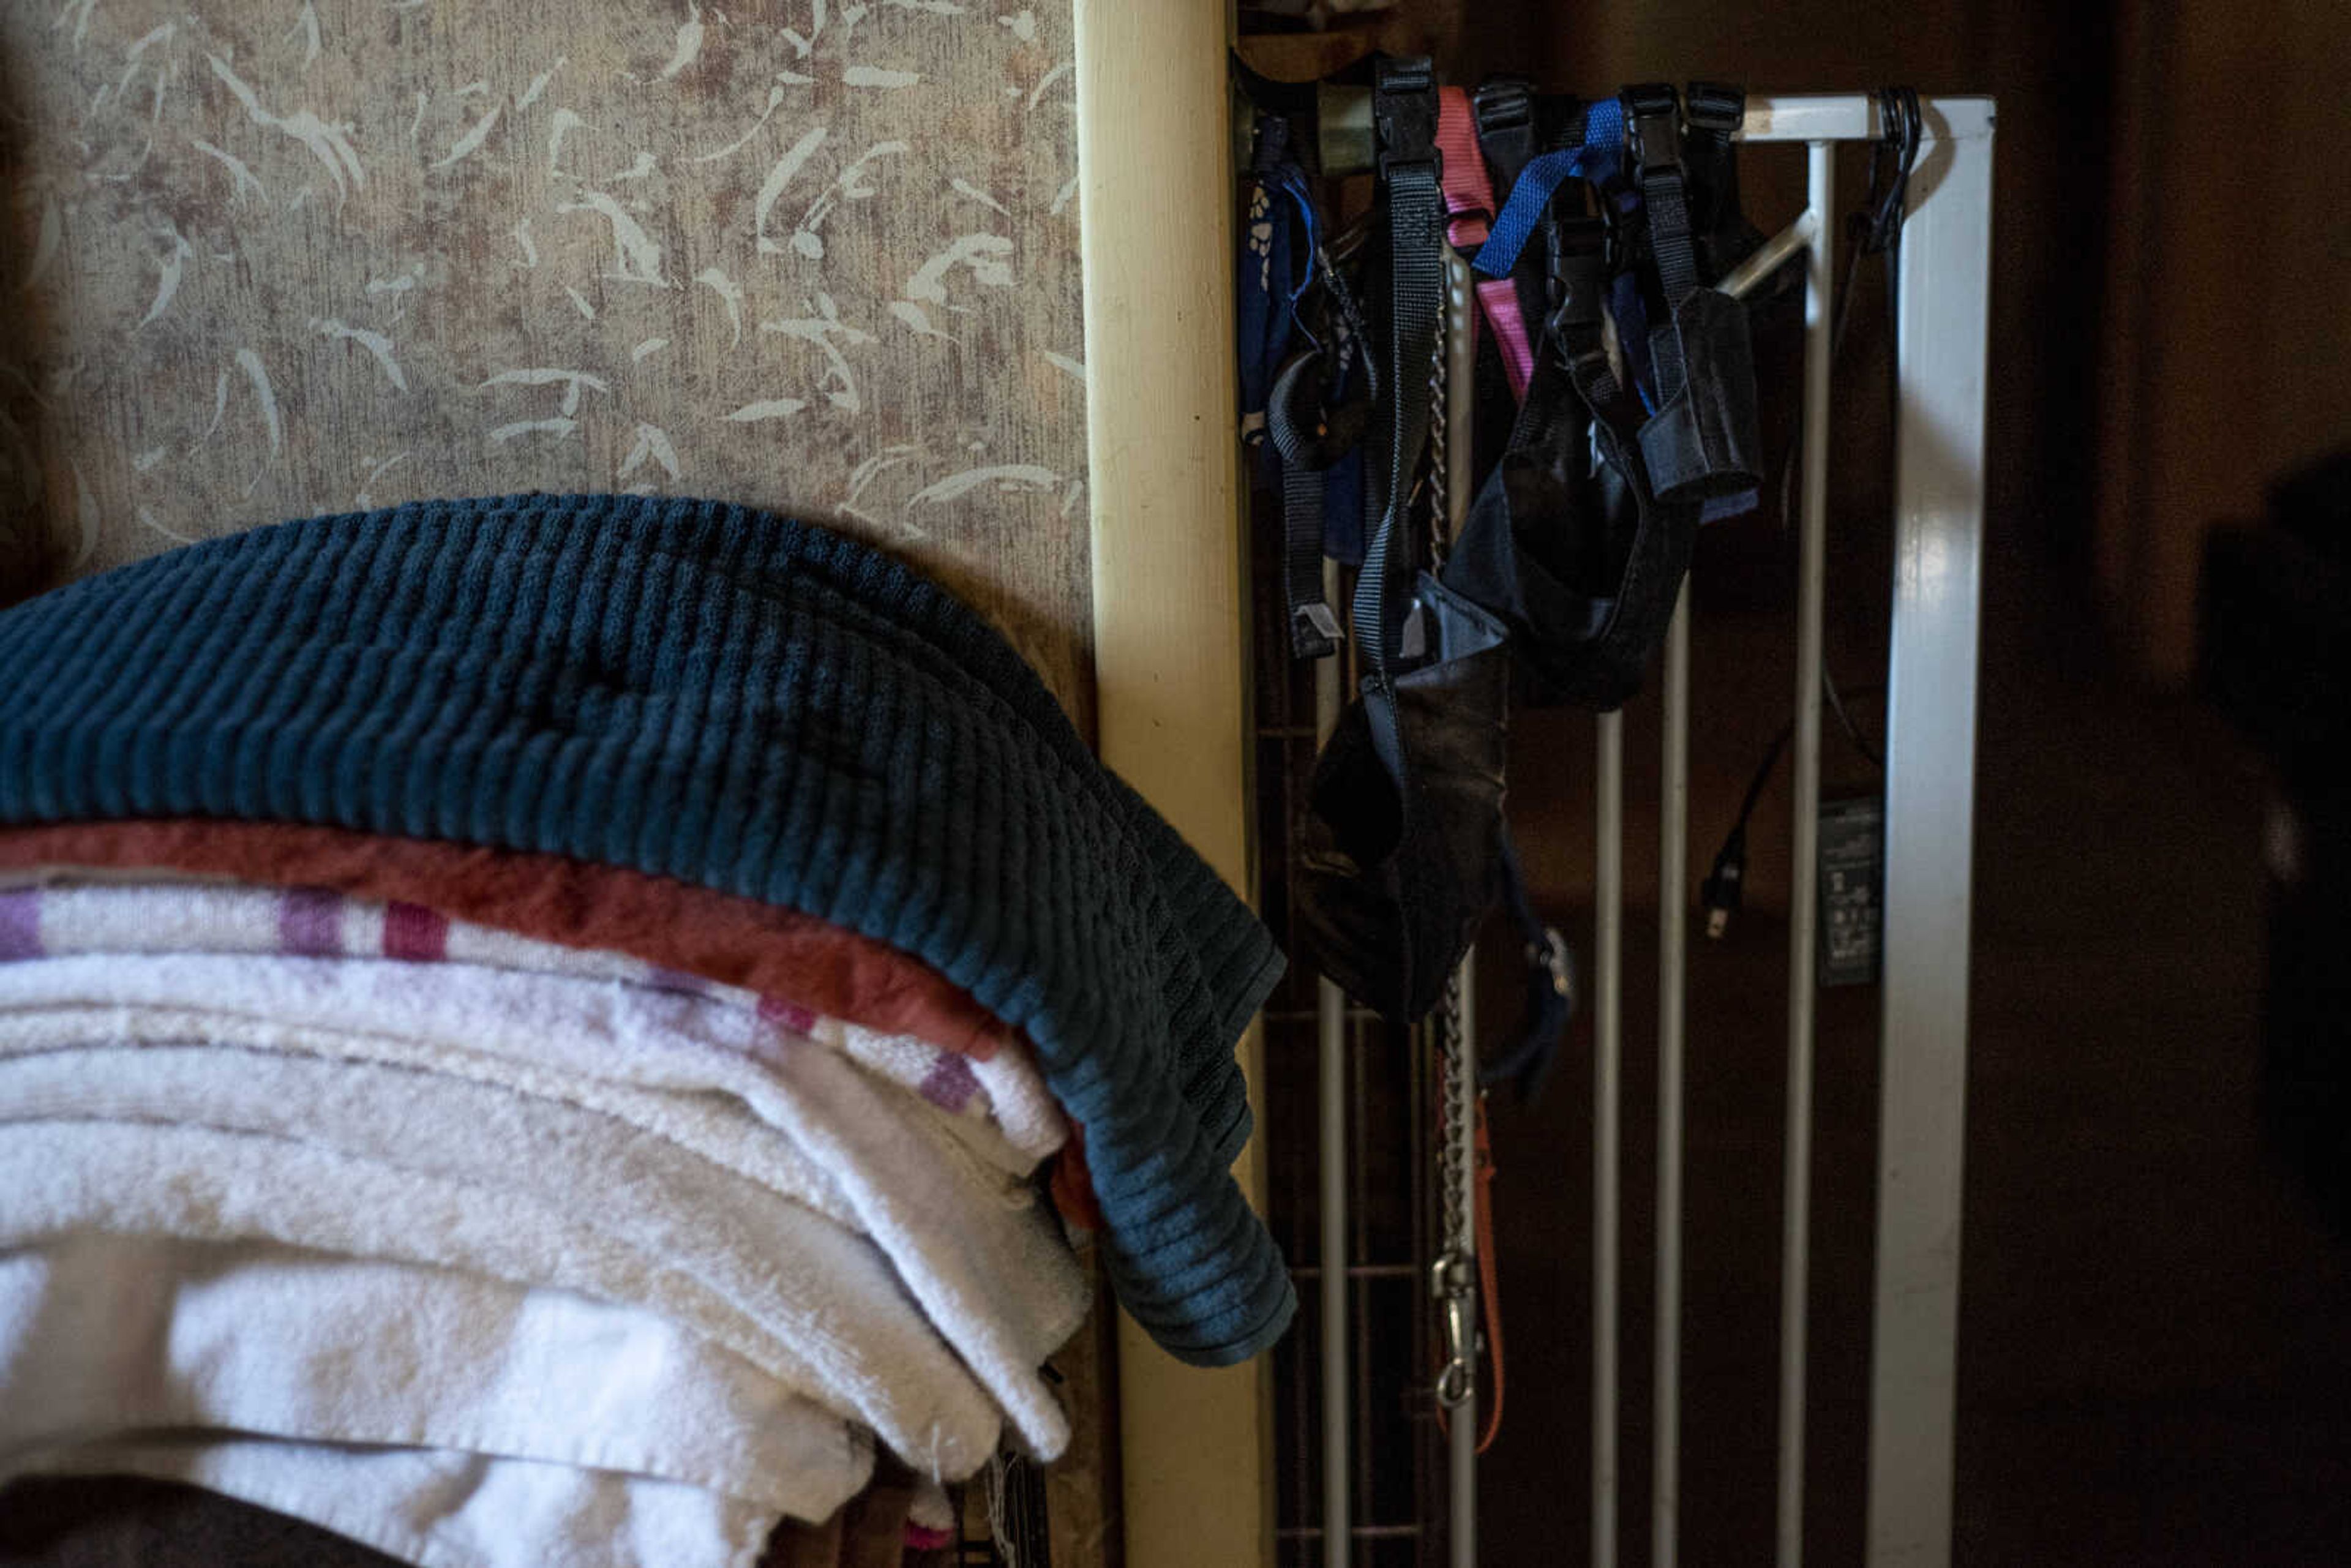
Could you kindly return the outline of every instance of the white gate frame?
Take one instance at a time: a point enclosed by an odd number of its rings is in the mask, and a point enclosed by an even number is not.
[[[1881,1092],[1867,1498],[1867,1560],[1875,1568],[1949,1564],[1951,1541],[1994,108],[1989,98],[1927,99],[1899,263],[1895,575],[1886,706]],[[1802,1559],[1818,810],[1833,256],[1836,233],[1834,145],[1877,140],[1882,130],[1875,97],[1866,94],[1750,99],[1740,140],[1751,143],[1804,143],[1809,165],[1807,210],[1774,246],[1808,256],[1797,644],[1777,1563],[1794,1568]],[[1677,1522],[1682,1009],[1687,734],[1687,597],[1668,637],[1665,695],[1653,1563],[1670,1568]],[[1613,1370],[1594,1386],[1593,1568],[1614,1563],[1615,1415]],[[1602,1171],[1596,1197],[1595,1289],[1605,1288],[1594,1340],[1614,1348],[1616,1202],[1614,1159]],[[1601,719],[1600,812],[1604,866],[1621,838],[1621,755],[1615,716]],[[1597,1019],[1595,1137],[1613,1145],[1618,1090],[1613,1009]],[[1603,892],[1602,927],[1614,933],[1621,879]]]
[[[1985,98],[1926,99],[1899,265],[1895,582],[1886,703],[1881,1094],[1867,1490],[1867,1561],[1874,1568],[1942,1568],[1951,1548],[1994,108]],[[1750,143],[1803,143],[1810,180],[1805,213],[1741,271],[1750,285],[1801,250],[1807,257],[1805,380],[1792,806],[1777,1563],[1798,1568],[1803,1549],[1819,780],[1835,149],[1882,132],[1871,94],[1750,99],[1739,139]],[[1670,1568],[1677,1555],[1688,713],[1687,593],[1664,653],[1653,1563]],[[1616,1386],[1621,1048],[1622,717],[1598,720],[1592,1563],[1614,1568],[1619,1427]],[[1326,1563],[1347,1560],[1345,1335],[1343,1300],[1325,1309]],[[1475,1562],[1471,1411],[1454,1419],[1450,1561]],[[1344,1159],[1344,1106],[1323,1105],[1324,1160]],[[1457,270],[1452,314],[1458,359],[1471,313]],[[1325,1170],[1326,1238],[1343,1223]],[[1448,423],[1456,448],[1466,455],[1466,408]]]

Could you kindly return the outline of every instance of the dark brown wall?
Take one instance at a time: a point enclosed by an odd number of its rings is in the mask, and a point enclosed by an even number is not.
[[[2218,6],[2126,2],[2118,7],[2112,236],[2108,253],[2096,565],[2103,613],[2134,665],[2167,682],[2184,678],[2192,662],[2194,588],[2203,530],[2212,523],[2258,512],[2263,486],[2283,468],[2351,440],[2351,307],[2342,285],[2351,256],[2351,217],[2330,168],[2351,138],[2351,7],[2273,0]]]

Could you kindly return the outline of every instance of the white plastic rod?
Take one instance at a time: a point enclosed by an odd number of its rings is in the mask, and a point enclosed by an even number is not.
[[[1468,261],[1447,247],[1446,422],[1447,493],[1444,497],[1450,538],[1458,538],[1474,497],[1474,395],[1478,317]],[[1477,1448],[1479,1427],[1475,1376],[1467,1400],[1450,1413],[1448,1429],[1449,1568],[1476,1568],[1479,1550],[1477,1522]],[[1477,1182],[1475,1141],[1478,1051],[1475,948],[1463,957],[1458,976],[1460,1035],[1460,1075],[1447,1089],[1456,1096],[1456,1123],[1471,1144],[1459,1168],[1468,1186],[1469,1226],[1462,1250],[1472,1260],[1471,1280],[1475,1281]],[[1481,1321],[1473,1281],[1470,1322]]]
[[[1723,292],[1741,299],[1793,256],[1807,248],[1819,225],[1819,218],[1808,208],[1785,228],[1767,241],[1730,272],[1725,275],[1717,287]]]
[[[1882,135],[1883,113],[1875,93],[1749,97],[1738,139],[1746,142],[1815,143],[1826,141],[1874,141]],[[1926,103],[1928,142],[1988,138],[1992,132],[1994,104],[1988,97],[1928,99]],[[1922,193],[1923,187],[1914,187],[1914,196]]]
[[[1807,1367],[1810,1178],[1814,1038],[1816,878],[1826,493],[1832,332],[1832,214],[1834,202],[1834,144],[1817,141],[1809,144],[1809,207],[1818,220],[1808,248],[1790,904],[1788,1035],[1783,1227],[1777,1558],[1780,1568],[1797,1568],[1802,1555]]]
[[[1654,1568],[1672,1568],[1677,1560],[1678,1479],[1685,1010],[1689,670],[1689,591],[1685,580],[1667,633],[1663,661],[1658,908],[1659,985],[1658,988],[1652,1530],[1651,1560]]]
[[[1919,168],[1939,170],[1930,187],[1916,181],[1900,253],[1894,597],[1888,674],[1881,1103],[1872,1356],[1867,1561],[1875,1568],[1942,1568],[1952,1559],[1954,1425],[1967,1049],[1970,924],[1993,152],[1989,100],[1936,99],[1926,105],[1927,136]]]
[[[1623,720],[1621,711],[1601,714],[1597,719],[1594,1032],[1592,1469],[1592,1568],[1613,1568],[1616,1561],[1618,1453],[1619,1145],[1620,1136],[1623,869]]]
[[[1349,1345],[1352,1279],[1347,1237],[1348,1177],[1347,1026],[1345,995],[1332,980],[1322,977],[1317,989],[1321,1298],[1321,1339],[1323,1536],[1325,1568],[1352,1568],[1352,1543]],[[1319,660],[1315,672],[1315,716],[1318,752],[1333,730],[1341,711],[1342,655]],[[1339,603],[1337,565],[1324,561],[1325,602]]]

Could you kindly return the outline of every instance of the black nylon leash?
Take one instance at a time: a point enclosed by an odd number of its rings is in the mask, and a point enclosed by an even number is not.
[[[1690,222],[1687,178],[1682,158],[1680,96],[1670,84],[1652,83],[1627,88],[1624,92],[1629,142],[1650,241],[1652,257],[1664,299],[1669,313],[1698,287],[1699,282]],[[1660,387],[1660,401],[1672,395]]]
[[[1433,66],[1426,57],[1380,59],[1375,73],[1374,114],[1380,140],[1379,170],[1387,208],[1391,307],[1387,382],[1393,409],[1385,493],[1378,523],[1367,546],[1353,606],[1356,636],[1366,655],[1367,706],[1375,747],[1401,787],[1406,773],[1394,704],[1396,653],[1412,579],[1408,517],[1430,420],[1427,366],[1435,351],[1443,293],[1444,210],[1436,142],[1438,108]]]
[[[1325,292],[1332,297],[1327,332],[1344,335],[1332,343],[1319,342],[1291,357],[1280,372],[1268,398],[1266,431],[1281,465],[1283,507],[1282,575],[1288,632],[1293,657],[1303,660],[1329,656],[1343,640],[1343,631],[1324,594],[1322,562],[1325,552],[1325,483],[1328,471],[1361,444],[1379,392],[1379,378],[1364,345],[1362,323],[1343,281],[1322,262]]]

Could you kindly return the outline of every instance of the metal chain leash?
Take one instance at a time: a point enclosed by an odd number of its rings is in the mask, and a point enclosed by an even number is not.
[[[1466,1069],[1460,969],[1448,976],[1433,1023],[1440,1112],[1438,1158],[1440,1249],[1431,1267],[1429,1286],[1441,1310],[1445,1361],[1435,1390],[1440,1406],[1458,1409],[1470,1398],[1476,1386],[1475,1262],[1472,1253],[1472,1129],[1463,1111],[1462,1082]],[[1451,314],[1459,305],[1449,287],[1440,311],[1440,329],[1430,366],[1429,533],[1431,567],[1442,567],[1449,542],[1448,350]]]
[[[1441,1247],[1429,1272],[1431,1291],[1442,1309],[1446,1360],[1437,1380],[1437,1397],[1444,1408],[1458,1408],[1470,1397],[1476,1381],[1475,1263],[1471,1253],[1473,1133],[1463,1111],[1462,1075],[1465,1071],[1460,976],[1458,968],[1449,977],[1434,1021],[1437,1060],[1440,1124],[1438,1160]]]
[[[1429,372],[1429,427],[1426,494],[1429,499],[1429,559],[1432,571],[1443,566],[1449,544],[1448,395],[1447,368],[1452,314],[1457,303],[1450,287],[1440,296],[1436,339]]]

